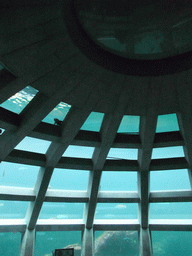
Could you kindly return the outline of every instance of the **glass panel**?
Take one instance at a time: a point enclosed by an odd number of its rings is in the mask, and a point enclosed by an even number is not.
[[[159,115],[158,118],[156,130],[157,133],[164,132],[178,131],[179,129],[178,121],[177,118],[176,114],[169,114],[167,115]]]
[[[87,186],[89,173],[88,171],[78,170],[59,169],[55,168],[50,182],[50,186],[49,188],[55,189],[74,190],[87,190]]]
[[[51,142],[39,139],[29,137],[25,137],[15,148],[15,149],[27,151],[32,152],[40,153],[45,154],[48,148],[51,143]]]
[[[100,190],[105,191],[136,191],[137,189],[137,173],[135,172],[117,172],[107,171],[109,172],[104,172],[102,173],[101,184]]]
[[[136,1],[136,2],[120,0],[121,1],[111,1],[107,0],[103,1],[90,1],[76,0],[75,3],[76,12],[83,29],[84,29],[94,42],[104,49],[121,56],[134,59],[159,59],[186,52],[191,50],[191,7],[188,1],[183,1],[179,0],[175,1],[168,1],[165,5],[164,1]],[[112,42],[107,44],[102,41],[110,38]]]
[[[103,119],[104,114],[103,113],[93,112],[92,112],[87,119],[81,128],[81,130],[86,130],[93,131],[97,132],[100,131],[101,124]]]
[[[97,219],[137,219],[137,204],[135,203],[128,204],[128,203],[119,204],[115,203],[98,203],[97,205],[95,217]]]
[[[176,231],[153,231],[151,232],[152,236],[153,254],[155,256],[179,256],[183,255],[187,256],[191,256],[192,248],[192,242],[191,244],[192,238],[192,232]]]
[[[3,186],[7,186],[26,187],[34,187],[35,182],[37,178],[38,170],[39,172],[39,167],[21,164],[11,163],[5,162],[1,162],[0,167],[0,185]]]
[[[36,235],[35,254],[35,256],[52,256],[52,252],[56,249],[59,249],[69,247],[69,248],[73,247],[75,250],[75,256],[79,256],[80,255],[81,247],[81,231],[62,231],[56,232],[51,231],[47,232],[37,232]]]
[[[122,120],[118,130],[118,133],[138,133],[139,131],[139,126],[140,118],[139,116],[135,116],[125,115]]]
[[[29,202],[17,201],[5,201],[1,200],[0,203],[0,219],[21,219],[25,218],[26,213]]]
[[[28,86],[22,90],[14,95],[3,103],[1,104],[0,105],[2,107],[15,113],[20,114],[21,112],[25,107],[34,97],[37,93],[38,91],[30,86]]]
[[[138,155],[138,149],[132,149],[122,148],[124,149],[120,148],[111,148],[108,154],[107,159],[123,159],[136,160]]]
[[[58,203],[44,202],[40,214],[40,219],[82,219],[83,215],[84,203]]]
[[[71,107],[70,105],[66,103],[60,102],[44,119],[42,121],[47,123],[54,124],[58,124],[59,126],[59,122],[56,121],[56,123],[54,119],[56,119],[62,122],[67,114],[69,110]]]
[[[173,190],[190,189],[190,185],[187,168],[182,170],[178,170],[162,171],[155,171],[150,172],[150,189],[151,191],[156,190]]]
[[[139,254],[138,231],[107,231],[103,232],[99,231],[95,231],[95,256],[138,256]]]
[[[184,153],[183,148],[182,146],[179,146],[175,147],[168,147],[158,148],[154,148],[152,152],[152,159],[168,158],[183,157],[184,157]]]
[[[63,156],[68,157],[72,157],[76,158],[74,157],[81,158],[92,158],[93,150],[94,152],[94,147],[90,147],[78,146],[69,146],[65,152],[64,152]]]
[[[0,135],[2,135],[4,133],[5,129],[1,128],[0,129]]]
[[[21,233],[0,233],[0,255],[5,256],[18,256],[19,254],[21,238]]]
[[[150,218],[155,219],[191,219],[192,217],[192,213],[191,215],[192,209],[192,203],[190,202],[185,203],[181,202],[175,203],[170,202],[172,203],[151,203],[150,206]]]

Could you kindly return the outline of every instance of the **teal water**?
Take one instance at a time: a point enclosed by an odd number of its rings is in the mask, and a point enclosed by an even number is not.
[[[192,256],[192,232],[162,232],[153,231],[152,235],[154,256]],[[0,165],[0,186],[9,186],[33,188],[39,171],[39,167],[3,162]],[[50,232],[37,232],[36,237],[35,256],[50,256],[52,252],[55,248],[62,248],[71,244],[81,244],[81,231]],[[87,190],[89,172],[81,170],[55,169],[48,189],[83,190]],[[155,172],[151,172],[151,191],[158,190],[190,189],[187,169],[182,170],[175,170]],[[137,191],[137,174],[134,172],[120,172],[104,172],[102,175],[100,189],[104,191]],[[39,217],[43,219],[78,219],[83,217],[84,203],[44,203]],[[99,203],[96,209],[96,219],[135,219],[138,217],[137,204]],[[191,219],[192,203],[173,203],[151,204],[150,209],[150,218],[161,219],[170,218]],[[0,219],[24,219],[29,203],[29,202],[4,201],[0,200]],[[5,256],[18,256],[21,238],[21,233],[0,233],[0,255]],[[1,106],[19,114],[31,99],[35,96],[36,92],[32,87],[27,88],[1,105]],[[41,153],[44,154],[49,146],[50,142],[27,137],[15,148],[17,149]],[[159,116],[156,132],[174,131],[178,130],[178,126],[176,114]],[[118,132],[127,133],[138,133],[139,129],[139,117],[129,116],[125,116],[122,120]],[[92,112],[81,129],[86,130],[99,131],[104,114]],[[42,121],[54,124],[54,117],[63,120],[71,106],[65,103],[61,103]],[[93,148],[85,147],[70,146],[63,156],[92,158]],[[137,159],[137,150],[133,149],[111,149],[107,158],[126,159]],[[179,156],[183,156],[183,150],[180,146],[168,149],[155,149],[153,152],[153,158],[162,158],[167,156],[172,157]],[[129,255],[138,256],[138,241],[135,237],[131,241],[137,249],[137,252],[133,251],[129,254],[121,249],[119,256]],[[99,231],[94,234],[96,240],[105,233]],[[124,238],[124,244],[130,242],[129,236]],[[118,256],[114,246],[114,253],[106,256]],[[101,251],[100,256],[103,256]]]

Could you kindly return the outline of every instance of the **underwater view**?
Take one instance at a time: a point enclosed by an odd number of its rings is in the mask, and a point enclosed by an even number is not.
[[[138,231],[109,231],[95,231],[95,256],[139,256],[139,236]],[[192,231],[176,231],[151,231],[153,254],[155,256],[192,256]],[[34,256],[51,256],[54,249],[67,248],[75,248],[75,256],[81,256],[81,239],[82,235],[81,231],[37,231]],[[12,163],[3,161],[0,165],[0,186],[8,186],[34,188],[37,177],[39,171],[39,167],[28,165]],[[190,186],[187,169],[178,169],[180,170],[158,171],[151,171],[150,180],[150,190],[155,191],[178,190],[189,190]],[[73,190],[86,191],[88,183],[89,171],[81,170],[62,169],[56,168],[53,173],[48,189]],[[44,202],[38,219],[83,219],[85,203],[71,203],[67,202],[61,203],[57,203]],[[137,191],[137,172],[120,172],[117,170],[113,171],[103,172],[100,185],[100,191]],[[96,208],[95,219],[138,219],[138,203],[98,203]],[[150,219],[191,219],[192,206],[192,202],[184,203],[169,203],[150,203]],[[30,202],[1,200],[0,203],[0,219],[24,219]],[[7,101],[0,105],[2,107],[18,114],[21,113],[25,106],[30,102],[38,91],[28,85],[26,88],[12,97]],[[0,255],[5,256],[18,256],[22,234],[18,232],[8,232],[6,233],[0,233]],[[50,144],[48,141],[27,137],[19,143],[15,149],[45,154]],[[159,116],[156,133],[179,130],[176,114]],[[158,148],[153,149],[152,159],[180,157],[184,157],[183,147],[177,146],[178,147]],[[118,131],[120,133],[138,134],[139,130],[139,116],[124,116]],[[69,104],[61,102],[49,115],[41,121],[56,125],[55,120],[63,121],[71,106]],[[70,145],[62,156],[84,158],[91,159],[95,148],[89,147],[78,146]],[[112,148],[109,152],[107,159],[122,159],[137,160],[138,149]],[[92,112],[84,124],[81,129],[98,132],[100,129],[104,114],[100,113]],[[4,129],[0,127],[3,135]]]

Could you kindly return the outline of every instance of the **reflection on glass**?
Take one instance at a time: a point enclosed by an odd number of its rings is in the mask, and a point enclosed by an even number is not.
[[[13,256],[17,256],[19,255],[20,245],[21,237],[21,233],[19,232],[15,233],[0,233],[0,255],[8,256],[9,255]]]
[[[137,191],[137,173],[135,172],[115,172],[109,171],[105,172],[105,171],[102,173],[100,190],[105,191]]]
[[[138,231],[106,231],[102,232],[100,231],[96,231],[95,234],[95,256],[105,256],[103,255],[118,256],[122,255],[125,256],[138,256],[139,254]]]
[[[152,237],[153,255],[156,256],[179,256],[183,255],[187,256],[191,256],[192,246],[191,239],[192,241],[192,232],[176,231],[152,231],[151,233]]]
[[[139,126],[140,118],[141,117],[137,116],[124,115],[118,130],[118,133],[138,133],[139,131]]]
[[[181,169],[183,170],[178,170],[160,171],[151,171],[150,176],[150,189],[151,191],[160,190],[175,190],[190,189],[190,185],[188,173],[187,169]]]
[[[62,122],[67,114],[69,110],[72,107],[68,104],[63,102],[60,102],[44,119],[41,121],[52,124],[57,124],[54,119],[58,119],[57,120]],[[59,121],[58,124],[60,123]]]
[[[95,217],[97,219],[137,219],[137,204],[135,203],[129,203],[131,204],[126,203],[120,204],[122,203],[98,203],[97,205]]]
[[[170,147],[158,148],[154,148],[152,154],[152,159],[168,158],[183,157],[184,157],[184,155],[183,146],[178,146],[176,147]]]
[[[50,187],[48,188],[54,189],[73,190],[87,190],[88,177],[89,173],[88,171],[78,170],[59,169],[55,168],[50,183]]]
[[[137,2],[133,1],[126,1],[122,0],[118,1],[112,0],[97,1],[93,0],[89,1],[76,0],[75,4],[77,15],[82,26],[89,36],[101,47],[114,53],[125,57],[137,59],[155,59],[164,58],[182,53],[191,50],[192,16],[192,5],[187,1],[180,0],[176,1],[155,1],[151,2],[147,1],[141,1]]]
[[[150,218],[153,219],[191,219],[192,217],[192,213],[191,215],[192,209],[192,203],[190,202],[182,202],[174,203],[170,202],[172,203],[151,203],[150,206]]]
[[[72,157],[76,158],[74,157],[81,158],[92,158],[92,156],[94,149],[93,147],[77,146],[69,146],[65,152],[64,152],[63,156],[68,157]]]
[[[15,148],[15,149],[27,151],[32,152],[40,153],[45,154],[48,148],[51,143],[51,142],[39,139],[29,137],[25,137]]]
[[[176,114],[169,114],[167,115],[159,115],[158,117],[156,131],[157,133],[164,132],[178,131],[179,129],[178,121],[177,118]]]
[[[107,158],[110,159],[121,159],[119,160],[123,159],[136,160],[137,158],[138,153],[138,149],[134,149],[118,148],[111,148],[108,154]]]
[[[39,218],[42,219],[82,219],[83,215],[84,203],[58,203],[44,202],[40,214]]]
[[[21,164],[11,163],[5,162],[1,162],[0,167],[0,185],[3,186],[8,186],[25,187],[29,187],[29,188],[33,187],[37,178],[39,167]]]
[[[38,91],[32,87],[31,86],[27,86],[26,88],[17,93],[0,105],[2,107],[15,113],[20,114],[21,112],[26,106],[34,97],[37,93]]]
[[[81,130],[85,130],[99,132],[101,125],[104,115],[103,113],[93,112],[92,112],[87,119],[81,128]]]
[[[17,201],[5,201],[1,200],[0,203],[0,213],[1,211],[0,219],[21,219],[25,218],[26,211],[28,206],[29,202]]]
[[[35,256],[52,256],[52,252],[56,249],[67,248],[71,246],[73,247],[75,252],[75,256],[76,256],[80,255],[81,247],[81,231],[61,231],[53,232],[55,231],[51,231],[47,232],[37,232],[36,235],[35,252]]]

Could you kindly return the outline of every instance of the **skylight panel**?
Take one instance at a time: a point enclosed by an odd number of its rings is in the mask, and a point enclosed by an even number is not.
[[[4,162],[1,162],[0,167],[0,184],[1,186],[28,187],[30,188],[34,187],[35,181],[36,181],[39,169],[39,167],[21,164]]]
[[[132,255],[137,256],[139,255],[139,251],[138,232],[136,231],[106,231],[102,232],[100,231],[96,231],[95,234],[95,256],[106,255],[114,256],[121,255]]]
[[[128,160],[126,159],[132,160],[136,160],[138,155],[138,149],[134,149],[118,148],[111,148],[108,154],[107,159],[111,159],[115,160],[115,159],[119,160],[123,159]]]
[[[124,116],[119,127],[118,132],[119,133],[138,133],[139,131],[139,127],[140,117],[138,116],[124,115]]]
[[[82,219],[83,217],[84,203],[60,203],[44,202],[40,213],[39,219]]]
[[[38,153],[45,154],[47,150],[51,143],[51,142],[39,139],[29,137],[25,137],[15,148],[15,149],[27,151],[32,152]]]
[[[172,202],[168,203],[151,203],[150,206],[150,218],[153,219],[192,219],[192,213],[191,215],[192,209],[192,202],[179,202],[175,203]]]
[[[154,148],[152,154],[152,159],[170,158],[180,157],[184,157],[184,153],[183,148],[182,146],[178,146],[174,147],[168,147],[158,148]]]
[[[29,204],[29,202],[19,201],[7,201],[1,200],[0,203],[0,213],[1,211],[0,219],[24,219],[26,214],[27,209]]]
[[[22,90],[11,97],[0,105],[0,106],[17,114],[20,114],[21,112],[26,106],[34,97],[37,93],[38,91],[34,88],[30,86],[28,86]]]
[[[35,256],[41,256],[39,255],[46,256],[51,256],[53,251],[56,249],[59,249],[64,248],[70,245],[74,246],[75,251],[75,255],[80,255],[81,237],[81,231],[56,231],[58,232],[52,231],[48,231],[50,232],[37,232],[36,235],[35,252]]]
[[[92,112],[88,117],[87,119],[81,128],[81,130],[85,130],[99,132],[100,130],[101,125],[104,115],[103,113],[96,112]]]
[[[138,205],[135,203],[127,204],[129,203],[97,203],[95,218],[98,219],[137,219],[137,214],[138,216],[137,209]]]
[[[178,170],[160,171],[151,171],[150,174],[150,189],[151,191],[160,190],[173,190],[190,189],[190,184],[189,180],[188,173],[187,169],[181,169],[183,170]]]
[[[60,102],[44,119],[41,121],[48,123],[58,125],[60,126],[66,116],[68,112],[71,107],[72,106],[68,104],[63,102]]]
[[[101,183],[100,190],[103,191],[137,191],[137,173],[135,172],[115,172],[109,171],[105,172],[106,171],[102,172]]]
[[[78,170],[59,169],[55,168],[50,182],[50,188],[53,189],[73,190],[87,190],[87,186],[89,173],[88,171]]]
[[[158,117],[156,131],[157,133],[164,132],[178,131],[179,129],[178,121],[177,118],[176,114],[169,114],[167,115],[159,115]]]
[[[0,134],[1,136],[4,132],[6,130],[0,127]]]
[[[20,246],[21,236],[21,232],[13,233],[9,232],[11,233],[0,233],[1,247],[0,251],[2,254],[3,255],[8,255],[15,256],[19,255]]]
[[[152,238],[153,254],[155,256],[163,256],[167,255],[172,256],[179,256],[183,255],[187,256],[191,256],[192,246],[192,242],[191,244],[192,238],[192,232],[188,231],[187,232],[181,231],[151,231]]]
[[[65,152],[64,152],[63,156],[66,157],[72,157],[76,158],[74,157],[81,158],[92,158],[93,153],[94,149],[94,147],[77,146],[69,146]]]

